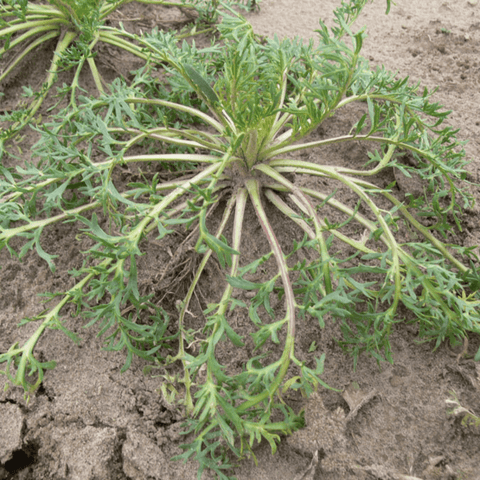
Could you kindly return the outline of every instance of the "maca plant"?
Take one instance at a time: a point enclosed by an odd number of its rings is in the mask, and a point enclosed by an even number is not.
[[[30,52],[35,51],[43,44],[54,39],[58,39],[45,79],[39,91],[33,91],[28,85],[24,86],[26,95],[32,98],[29,104],[2,116],[7,125],[0,136],[0,156],[3,142],[17,133],[29,123],[39,109],[57,78],[59,71],[74,68],[75,74],[71,84],[60,89],[63,96],[68,94],[70,106],[75,106],[80,74],[85,63],[88,64],[98,92],[103,93],[105,84],[97,68],[95,48],[98,43],[105,43],[131,53],[143,60],[147,60],[147,54],[136,44],[127,37],[125,30],[107,26],[105,22],[108,16],[122,6],[134,0],[50,0],[44,3],[36,3],[26,0],[1,0],[0,5],[0,59],[5,62],[0,71],[0,84],[7,82],[16,68],[20,66]],[[165,6],[180,6],[187,9],[196,9],[200,14],[200,20],[212,22],[215,18],[217,3],[213,0],[197,0],[172,2],[161,0],[135,0],[138,3]],[[198,33],[197,27],[193,26],[188,31],[178,34],[180,38]]]
[[[36,317],[22,321],[39,324],[32,338],[0,355],[9,382],[32,394],[55,363],[36,359],[34,347],[47,329],[67,330],[61,313],[70,303],[78,316],[99,327],[107,349],[127,351],[126,369],[135,354],[148,360],[159,370],[160,388],[166,400],[184,407],[187,433],[192,434],[181,459],[195,458],[199,463],[199,478],[206,467],[226,479],[232,456],[248,455],[256,441],[267,439],[274,452],[281,435],[299,428],[303,420],[285,403],[284,394],[292,388],[307,395],[323,383],[324,353],[312,363],[300,360],[295,348],[298,322],[338,321],[342,335],[338,342],[357,359],[363,351],[381,360],[393,361],[389,340],[393,326],[407,320],[418,324],[420,340],[458,343],[480,330],[479,260],[472,250],[446,242],[453,229],[461,229],[461,212],[473,204],[467,189],[464,153],[453,129],[443,124],[448,113],[430,100],[430,94],[382,69],[372,70],[360,55],[364,31],[353,33],[352,25],[366,1],[344,2],[336,12],[336,26],[330,30],[320,22],[317,46],[296,40],[258,39],[247,22],[232,11],[222,15],[221,42],[203,51],[185,42],[180,47],[172,34],[158,32],[135,39],[166,69],[169,88],[161,89],[142,71],[129,87],[117,81],[101,99],[84,99],[77,112],[44,126],[36,151],[39,163],[2,171],[0,245],[21,258],[34,249],[54,270],[54,254],[42,245],[42,231],[60,221],[80,226],[80,233],[92,241],[82,267],[71,271],[77,282],[70,290],[49,295],[58,302]],[[177,315],[169,315],[144,292],[138,276],[139,257],[147,241],[164,239],[184,230],[197,258],[183,297],[177,300]],[[191,323],[190,309],[204,270],[217,261],[226,278],[223,294],[205,307],[202,325]],[[234,320],[244,309],[251,321],[253,352],[240,371],[229,369],[219,352],[245,349],[246,339],[236,329]],[[258,222],[269,250],[254,261],[245,261],[243,235],[246,223]],[[365,164],[338,165],[328,159],[328,150],[347,143],[366,145]],[[358,115],[347,132],[327,138],[311,137],[322,124],[343,111]],[[299,233],[287,252],[276,237],[281,226],[266,213],[267,206]],[[414,176],[424,185],[422,194],[396,197],[395,178]],[[124,186],[115,174],[120,168],[143,168],[144,178]],[[273,276],[254,283],[252,274],[275,264]],[[298,155],[321,147],[324,155],[310,161]],[[157,167],[170,166],[176,178],[162,180]],[[175,260],[166,266],[175,270]]]

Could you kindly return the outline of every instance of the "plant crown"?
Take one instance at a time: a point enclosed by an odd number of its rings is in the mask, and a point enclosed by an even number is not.
[[[90,327],[96,324],[108,350],[125,350],[127,369],[136,355],[148,360],[158,372],[165,401],[185,407],[188,438],[181,459],[195,458],[200,463],[199,478],[206,467],[215,471],[219,478],[228,478],[232,457],[251,452],[255,442],[266,438],[274,452],[281,436],[302,426],[302,419],[285,401],[286,392],[297,389],[308,395],[320,385],[331,389],[321,378],[325,356],[294,350],[298,322],[317,322],[322,329],[328,319],[339,322],[342,348],[353,354],[355,365],[363,351],[379,360],[393,361],[389,338],[394,325],[406,320],[418,324],[419,337],[437,347],[446,339],[457,344],[471,332],[480,333],[478,258],[472,249],[447,242],[452,230],[461,228],[461,213],[474,202],[467,191],[464,152],[454,129],[443,124],[449,113],[431,101],[431,93],[381,68],[372,70],[360,53],[365,33],[351,28],[366,1],[343,2],[331,31],[320,21],[317,46],[299,40],[259,39],[248,22],[225,5],[218,29],[222,40],[207,48],[199,49],[194,43],[179,43],[175,34],[155,30],[142,36],[125,35],[148,53],[148,61],[129,85],[118,79],[98,99],[81,96],[78,107],[55,117],[38,128],[42,136],[35,149],[38,163],[2,170],[0,197],[0,245],[21,259],[33,249],[55,270],[55,255],[42,244],[42,231],[59,222],[72,223],[90,243],[82,268],[70,270],[76,282],[69,290],[46,295],[57,304],[23,323],[35,322],[37,330],[23,346],[16,344],[0,356],[10,383],[33,393],[56,362],[38,360],[33,349],[47,329],[60,329],[76,341],[78,336],[67,329],[63,311],[67,306]],[[147,242],[162,242],[176,234],[184,239],[166,269],[172,273],[191,256],[187,287],[173,311],[147,293],[139,275],[139,260]],[[202,305],[204,321],[199,322],[191,311],[204,273],[217,264],[227,278],[220,298]],[[335,145],[365,145],[367,161],[361,165],[330,161],[328,153]],[[257,258],[251,260],[241,236],[254,217],[269,248]],[[353,111],[358,117],[341,136],[311,137],[334,116]],[[424,191],[397,199],[394,175],[420,178]],[[236,371],[222,352],[245,349],[247,342],[253,342],[253,355]],[[280,222],[297,230],[288,251],[277,237]],[[251,320],[251,340],[238,333],[234,319],[244,314]],[[168,85],[161,85],[149,74],[159,63],[165,68]],[[142,174],[126,185],[117,173],[136,167]],[[323,152],[312,160],[300,155],[307,151]],[[274,269],[268,278],[257,273]]]

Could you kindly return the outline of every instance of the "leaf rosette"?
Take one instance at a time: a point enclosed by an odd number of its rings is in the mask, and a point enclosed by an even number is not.
[[[366,2],[357,1],[336,10],[337,26],[330,30],[320,21],[317,46],[296,40],[259,39],[244,19],[228,8],[219,27],[221,42],[203,50],[185,42],[179,46],[174,36],[160,31],[135,38],[152,60],[166,69],[169,86],[162,87],[141,71],[129,87],[117,80],[101,99],[84,99],[79,110],[46,127],[36,150],[40,164],[18,172],[5,171],[0,207],[5,213],[0,233],[0,245],[9,247],[12,237],[23,236],[29,247],[53,265],[53,261],[41,247],[40,231],[54,222],[79,220],[93,243],[83,268],[73,273],[81,279],[52,310],[40,316],[41,331],[61,325],[59,313],[65,303],[75,303],[80,314],[101,326],[109,348],[128,350],[127,367],[133,354],[152,359],[160,370],[165,401],[182,404],[188,416],[187,431],[195,434],[179,459],[194,457],[200,462],[199,477],[205,468],[213,469],[221,479],[230,465],[228,450],[239,456],[251,451],[255,442],[265,437],[274,452],[281,435],[299,428],[303,420],[284,402],[283,395],[290,389],[309,394],[323,383],[324,353],[310,363],[294,351],[298,318],[317,322],[322,329],[328,319],[338,321],[342,335],[338,342],[357,359],[365,351],[380,361],[393,361],[389,338],[394,325],[404,321],[417,322],[422,341],[459,343],[471,333],[480,333],[478,259],[473,250],[447,242],[451,232],[462,227],[461,214],[474,203],[467,190],[466,160],[455,130],[443,124],[449,113],[431,101],[431,94],[383,69],[372,70],[360,53],[365,32],[352,32],[352,24]],[[174,334],[169,319],[157,305],[155,321],[145,328],[123,314],[130,307],[137,310],[155,305],[139,291],[137,265],[143,240],[161,240],[184,229],[197,259],[184,295],[178,302]],[[201,329],[189,325],[190,305],[211,257],[215,256],[226,280],[222,296],[204,309]],[[217,354],[225,341],[231,349],[244,349],[246,341],[231,321],[240,308],[249,311],[255,355],[237,373],[230,371]],[[10,382],[30,388],[23,376],[27,364],[40,375],[51,366],[32,362],[34,342],[0,355],[0,360],[19,366],[16,376],[9,372]],[[246,263],[248,247],[242,241],[249,207],[262,232],[269,252]],[[156,164],[181,173],[163,181],[157,171],[151,179],[120,185],[114,172],[135,165],[147,170]],[[328,152],[345,145],[364,146],[364,162],[339,161]],[[319,135],[319,130],[340,115],[356,116],[341,135]],[[401,176],[418,178],[423,189],[399,198],[396,182]],[[286,222],[298,232],[287,252],[276,235]],[[272,277],[254,282],[251,275],[268,264],[275,263]],[[106,232],[94,210],[116,224],[116,233]],[[37,220],[31,214],[32,201],[44,203]],[[248,305],[238,296],[241,290],[250,292]],[[176,355],[160,353],[175,343]],[[267,212],[273,210],[283,221],[273,221]],[[308,158],[307,152],[323,152]]]

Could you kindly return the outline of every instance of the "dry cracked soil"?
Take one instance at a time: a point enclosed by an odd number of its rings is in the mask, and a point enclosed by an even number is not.
[[[393,364],[384,363],[379,367],[373,358],[362,357],[355,371],[351,360],[333,340],[334,330],[300,332],[297,347],[307,349],[315,335],[318,350],[326,353],[324,381],[341,391],[320,390],[308,399],[294,398],[291,405],[298,411],[305,408],[306,427],[283,440],[273,457],[267,443],[256,446],[257,467],[252,458],[243,460],[231,471],[239,480],[364,479],[480,480],[480,428],[462,426],[460,417],[448,415],[446,401],[455,390],[463,406],[480,415],[480,365],[446,344],[433,351],[432,343],[417,344],[415,328],[399,323],[392,334]],[[5,378],[0,375],[0,480],[192,480],[197,478],[197,464],[169,461],[180,452],[182,412],[163,402],[158,392],[158,379],[142,374],[143,362],[135,359],[130,369],[121,375],[124,354],[104,351],[95,331],[83,330],[73,317],[66,325],[83,337],[79,346],[69,341],[59,331],[48,331],[35,351],[43,359],[55,359],[59,366],[47,372],[41,387],[26,404],[21,390],[12,388],[3,393]],[[374,65],[381,65],[429,88],[439,87],[434,98],[452,112],[449,122],[459,128],[459,139],[469,141],[464,148],[471,162],[468,168],[471,181],[480,182],[480,3],[475,0],[398,0],[386,17],[384,0],[377,0],[365,8],[357,23],[368,28],[362,54]],[[40,313],[39,292],[63,290],[70,280],[66,271],[81,264],[81,257],[67,223],[49,233],[48,243],[59,255],[55,274],[35,255],[20,262],[9,257],[7,250],[0,251],[0,352],[6,351],[13,343],[26,341],[33,327],[16,328],[20,319]],[[268,36],[313,38],[320,17],[328,24],[339,0],[262,0],[260,10],[247,15],[257,33]],[[186,20],[178,9],[128,4],[121,17],[131,19],[132,28],[174,27]],[[22,84],[35,84],[48,63],[53,45],[48,45],[20,70],[9,84],[1,86],[6,95],[4,102],[16,103]],[[102,74],[108,80],[137,66],[133,61],[106,47],[99,52]],[[455,238],[459,244],[479,247],[480,241],[480,210],[478,206],[464,214],[463,231]],[[145,280],[152,278],[166,256],[156,245],[149,246]],[[468,345],[470,354],[478,349],[480,340],[472,336]],[[400,194],[413,186],[399,182]],[[211,281],[208,293],[214,296],[217,285]],[[35,141],[26,134],[24,146]],[[474,188],[473,194],[480,202],[480,192]]]

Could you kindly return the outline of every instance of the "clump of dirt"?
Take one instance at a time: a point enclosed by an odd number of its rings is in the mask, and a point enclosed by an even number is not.
[[[299,359],[315,339],[318,352],[326,354],[324,381],[339,391],[320,390],[307,400],[295,394],[285,400],[297,411],[305,410],[306,427],[281,443],[274,457],[267,443],[254,448],[258,466],[250,458],[240,462],[233,472],[239,480],[310,479],[457,479],[480,480],[480,428],[463,426],[460,417],[448,415],[446,401],[454,390],[463,405],[480,416],[480,367],[469,358],[479,347],[479,339],[471,337],[468,343],[453,350],[445,343],[434,351],[431,343],[418,344],[416,326],[397,323],[391,338],[394,364],[377,364],[373,358],[361,357],[356,368],[336,343],[340,327],[331,322],[321,331],[318,325],[299,322],[297,344]],[[82,342],[77,346],[58,331],[48,331],[35,352],[42,358],[59,362],[55,369],[47,372],[41,387],[27,404],[20,389],[10,389],[0,395],[0,479],[137,480],[197,479],[196,462],[170,462],[169,458],[181,453],[183,412],[162,400],[157,379],[143,374],[143,361],[135,358],[130,369],[121,375],[124,354],[104,351],[93,330],[84,330],[74,317],[66,319],[66,327],[81,336]],[[434,99],[453,111],[449,122],[460,129],[459,138],[470,141],[465,148],[472,163],[468,166],[471,181],[480,182],[480,120],[478,116],[480,67],[480,5],[466,0],[455,2],[438,0],[398,2],[386,17],[384,0],[366,6],[358,24],[366,24],[369,37],[365,41],[363,54],[374,65],[382,65],[430,88],[440,86]],[[5,352],[14,342],[24,343],[36,325],[16,326],[20,319],[38,314],[42,308],[37,295],[46,291],[66,290],[71,280],[67,270],[80,267],[82,245],[75,237],[77,230],[71,223],[48,232],[44,242],[58,255],[55,274],[34,255],[20,263],[1,250],[0,351]],[[331,24],[333,10],[340,0],[263,0],[260,11],[247,15],[258,34],[314,38],[319,16]],[[156,26],[161,19],[181,23],[185,19],[178,10],[162,10],[131,3],[113,21],[133,19],[128,25],[137,29]],[[170,279],[162,277],[162,269],[171,257],[165,246],[150,244],[143,259],[145,288],[153,293]],[[17,71],[14,84],[4,87],[11,107],[18,98],[21,85],[35,84],[53,53],[45,46],[33,67]],[[137,67],[130,57],[106,47],[99,51],[102,74],[108,80]],[[465,246],[480,245],[480,209],[468,211],[456,240]],[[200,286],[213,298],[223,289],[214,270]],[[258,233],[252,224],[244,232],[255,254],[263,248],[255,244]],[[35,142],[35,133],[27,130],[21,145],[27,161],[28,147]],[[351,162],[365,154],[360,149],[335,153]],[[279,224],[280,241],[291,246],[291,230]],[[399,180],[399,194],[415,187]],[[241,356],[229,359],[232,366],[247,361]],[[86,73],[80,81],[95,90]],[[472,186],[472,194],[480,201],[479,189]],[[5,383],[5,377],[0,376],[0,389]],[[328,128],[341,128],[333,121]],[[237,327],[244,325],[239,317]],[[202,478],[211,478],[207,471]]]

